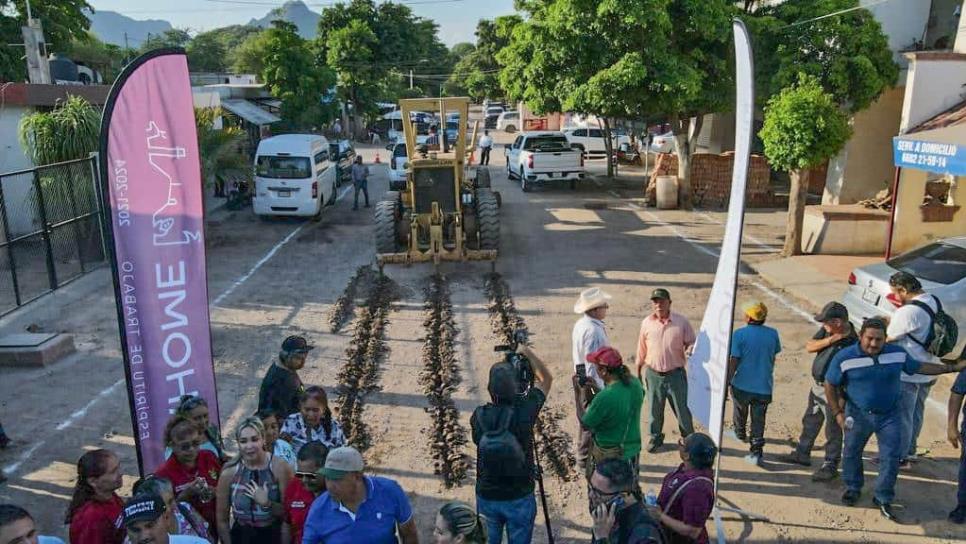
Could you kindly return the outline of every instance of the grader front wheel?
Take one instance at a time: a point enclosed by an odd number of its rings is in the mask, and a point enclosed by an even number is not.
[[[499,206],[497,198],[489,189],[477,189],[476,194],[476,202],[477,220],[479,223],[479,246],[481,250],[497,250],[499,246],[500,234],[500,225]]]
[[[376,204],[375,213],[375,233],[376,251],[381,254],[394,253],[398,252],[397,233],[397,223],[400,217],[400,209],[397,195],[397,198],[382,200]]]

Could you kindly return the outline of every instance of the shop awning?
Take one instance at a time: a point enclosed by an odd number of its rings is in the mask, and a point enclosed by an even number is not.
[[[966,176],[966,101],[961,103],[912,129],[907,133],[893,138],[894,162],[895,166],[958,176]]]
[[[248,100],[240,99],[222,99],[221,106],[234,114],[251,123],[258,126],[267,125],[281,121],[281,118],[261,108]]]

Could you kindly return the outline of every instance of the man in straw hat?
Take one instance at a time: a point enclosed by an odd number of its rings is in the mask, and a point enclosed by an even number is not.
[[[645,388],[648,407],[649,442],[647,451],[654,454],[664,443],[664,420],[665,406],[669,402],[678,422],[679,432],[683,438],[694,432],[693,423],[688,406],[686,366],[687,358],[695,343],[696,337],[692,326],[684,316],[671,312],[671,297],[668,289],[658,288],[651,292],[652,313],[642,320],[636,356],[638,377],[646,384]]]
[[[734,402],[733,423],[736,435],[743,441],[747,439],[750,443],[750,455],[745,459],[754,464],[760,464],[763,454],[765,421],[767,409],[772,400],[774,361],[781,348],[778,331],[765,325],[768,309],[763,303],[756,301],[744,305],[743,310],[747,322],[746,326],[734,331],[731,343],[729,367],[729,381],[732,387],[732,398]],[[750,411],[751,421],[750,434],[745,433]]]
[[[572,355],[575,371],[573,381],[577,417],[579,422],[596,392],[604,389],[604,383],[593,364],[588,363],[587,356],[603,347],[610,345],[604,323],[611,296],[598,288],[590,288],[583,291],[574,306],[574,312],[581,315],[574,326],[572,334]],[[581,427],[577,438],[576,453],[578,465],[584,467],[588,456],[592,437],[591,432]]]

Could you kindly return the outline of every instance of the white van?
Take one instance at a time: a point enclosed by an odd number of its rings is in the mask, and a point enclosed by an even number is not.
[[[259,143],[255,159],[255,192],[253,198],[253,210],[256,215],[319,216],[323,205],[333,204],[336,198],[337,164],[330,160],[328,140],[323,136],[304,134],[285,134],[265,139]]]

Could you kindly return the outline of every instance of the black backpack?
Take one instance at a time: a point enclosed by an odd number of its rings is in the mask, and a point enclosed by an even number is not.
[[[929,331],[926,338],[922,341],[909,334],[910,338],[925,349],[928,353],[940,357],[944,356],[952,352],[958,341],[958,326],[954,319],[943,311],[942,305],[938,298],[933,296],[937,306],[936,313],[925,302],[914,300],[909,302],[922,309],[929,315],[930,321]]]
[[[499,411],[498,417],[494,418],[489,413],[480,415],[480,423],[483,433],[478,445],[478,465],[481,478],[489,480],[504,480],[529,477],[530,466],[523,448],[516,436],[512,433],[511,428],[514,418],[514,408],[494,406],[490,409]]]

